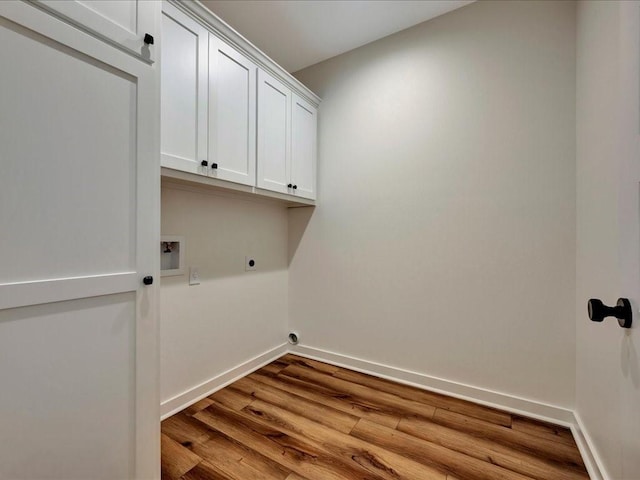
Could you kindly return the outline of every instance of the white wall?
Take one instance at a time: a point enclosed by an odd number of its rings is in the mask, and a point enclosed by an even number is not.
[[[323,98],[319,118],[319,204],[310,220],[305,212],[291,212],[290,322],[300,333],[303,344],[564,407],[573,406],[575,370],[575,108],[575,5],[571,2],[496,2],[482,1],[299,72],[297,77]]]
[[[577,373],[576,410],[605,478],[623,480],[640,479],[640,333],[638,329],[638,303],[640,299],[640,240],[638,184],[640,180],[640,93],[640,2],[580,2],[577,14],[577,330]],[[586,303],[589,298],[599,298],[609,305],[615,304],[617,297],[628,297],[634,305],[634,326],[629,330],[620,329],[615,319],[608,319],[601,323],[592,323],[587,319]]]
[[[186,239],[186,265],[200,268],[201,285],[188,286],[188,275],[161,278],[161,397],[163,402],[186,391],[279,345],[286,341],[288,286],[287,257],[287,210],[280,205],[250,200],[228,194],[185,190],[178,187],[168,187],[164,184],[162,190],[162,234],[184,235]],[[245,255],[256,256],[257,271],[245,272]]]

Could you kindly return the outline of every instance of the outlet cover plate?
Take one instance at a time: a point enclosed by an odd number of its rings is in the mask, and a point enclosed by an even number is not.
[[[195,267],[190,267],[189,272],[189,285],[199,285],[200,281],[199,268]]]

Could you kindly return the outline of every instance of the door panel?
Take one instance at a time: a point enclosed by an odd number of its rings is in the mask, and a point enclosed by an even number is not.
[[[112,0],[97,0],[81,1],[69,2],[72,6],[75,2],[80,7],[89,10],[93,13],[107,19],[116,25],[132,33],[136,33],[137,23],[137,19],[138,1],[116,2]]]
[[[576,411],[582,432],[594,455],[592,477],[623,480],[640,478],[640,313],[640,108],[640,1],[613,2],[578,2],[577,20],[577,325],[577,352]],[[600,323],[589,322],[586,305],[589,298],[599,298],[609,305],[615,305],[618,296],[629,298],[633,308],[633,325],[631,329],[620,328],[616,319],[607,319]]]
[[[315,199],[316,195],[316,143],[317,121],[317,110],[310,104],[294,94],[293,99],[292,126],[292,167],[291,180],[294,185],[298,185],[295,191],[296,195],[311,199]]]
[[[15,479],[74,479],[102,478],[106,480],[134,478],[135,428],[135,293],[124,294],[13,309],[0,310],[0,379],[3,393],[0,397],[0,438],[0,478]]]
[[[0,91],[0,143],[3,147],[2,175],[0,193],[0,216],[11,228],[0,228],[0,283],[17,282],[135,271],[135,205],[136,125],[135,110],[137,85],[134,78],[92,59],[23,34],[10,28],[1,28],[0,33],[0,64],[12,66],[3,71],[3,87]],[[31,96],[33,104],[26,102]]]
[[[255,139],[256,131],[256,77],[257,67],[245,57],[210,33],[209,56],[209,90],[210,94],[209,119],[210,130],[209,145],[209,157],[211,162],[217,163],[218,167],[213,173],[217,178],[247,185],[255,185],[256,171]]]
[[[155,31],[153,17],[155,8],[152,0],[136,0],[124,1],[102,0],[64,0],[39,0],[39,5],[44,8],[109,42],[143,59],[151,62],[155,60],[154,48],[144,44],[144,38],[145,32],[154,36],[160,33]]]
[[[11,414],[0,415],[0,478],[24,479],[159,478],[159,410],[157,352],[156,286],[142,287],[143,276],[158,276],[157,250],[151,247],[159,244],[159,137],[156,68],[84,33],[26,2],[0,2],[0,63],[5,66],[0,93],[0,229],[2,276],[0,280],[0,411]]]
[[[162,30],[161,138],[162,165],[193,173],[208,174],[208,169],[201,166],[201,162],[207,159],[207,152],[208,56],[208,33],[204,28],[171,5],[165,3],[163,7]]]
[[[281,83],[260,69],[258,75],[258,124],[257,169],[258,175],[257,186],[263,188],[288,194],[288,185],[290,181],[290,162],[291,102],[292,92]]]

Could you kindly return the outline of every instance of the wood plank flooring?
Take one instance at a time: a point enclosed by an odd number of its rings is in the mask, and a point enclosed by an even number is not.
[[[545,480],[568,480],[589,479],[571,433],[568,429],[366,375],[293,355],[287,355],[204,399],[162,422],[162,480]]]

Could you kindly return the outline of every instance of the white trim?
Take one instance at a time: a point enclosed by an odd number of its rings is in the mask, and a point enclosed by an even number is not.
[[[371,375],[389,380],[453,397],[532,418],[564,426],[569,428],[573,426],[574,416],[571,410],[556,406],[482,388],[431,376],[412,371],[373,362],[316,348],[298,345],[291,347],[291,352],[298,355]]]
[[[611,478],[605,468],[601,458],[598,454],[593,441],[588,433],[578,412],[573,411],[574,423],[571,428],[575,440],[589,474],[591,480],[608,480]]]
[[[0,310],[38,304],[56,302],[135,291],[139,285],[137,272],[124,272],[112,274],[40,280],[0,284]]]
[[[159,419],[160,413],[160,265],[158,252],[161,222],[160,209],[160,67],[157,62],[153,67],[137,61],[135,57],[120,55],[136,68],[129,71],[137,76],[137,97],[136,131],[137,139],[136,166],[136,202],[137,206],[136,249],[137,272],[140,278],[149,275],[158,280],[153,286],[143,286],[138,282],[135,349],[135,479],[159,478],[161,474],[160,464],[161,456],[159,441],[161,436]],[[138,13],[143,16],[152,33],[156,32],[156,38],[160,37],[161,23],[161,5],[156,2],[138,2]],[[145,28],[142,24],[138,23],[138,28]],[[146,14],[139,9],[144,7]]]
[[[161,407],[161,419],[163,420],[236,381],[288,353],[288,344],[284,343],[255,357],[206,381],[174,397],[162,402]]]

